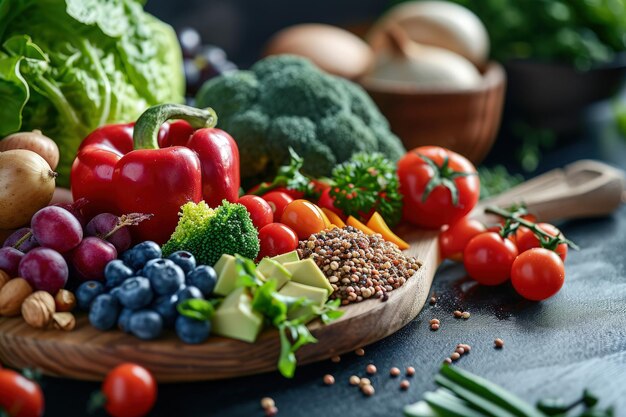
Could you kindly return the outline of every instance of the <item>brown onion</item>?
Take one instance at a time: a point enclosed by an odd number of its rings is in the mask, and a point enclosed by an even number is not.
[[[17,149],[23,149],[32,151],[40,155],[48,164],[52,170],[56,169],[59,161],[59,150],[55,142],[47,136],[43,135],[41,131],[37,130],[33,130],[32,132],[20,132],[9,135],[0,141],[0,152]]]

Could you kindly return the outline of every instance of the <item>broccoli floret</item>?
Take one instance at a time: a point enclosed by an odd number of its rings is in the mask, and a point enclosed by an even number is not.
[[[187,203],[181,207],[180,219],[176,228],[169,240],[162,248],[163,255],[167,256],[176,251],[183,250],[191,252],[200,264],[213,266],[223,254],[238,255],[253,259],[258,255],[260,247],[257,230],[254,226],[247,210],[243,205],[230,203],[224,199],[221,205],[212,210],[204,201],[196,204],[192,202]]]
[[[362,88],[345,79],[325,73],[304,58],[286,55],[267,57],[258,62],[248,71],[233,72],[208,81],[199,92],[196,101],[199,106],[211,106],[217,111],[219,118],[218,125],[231,133],[238,143],[242,164],[242,175],[243,179],[274,174],[277,168],[289,160],[288,147],[292,148],[305,159],[304,171],[313,176],[328,176],[336,164],[347,161],[355,153],[362,151],[379,151],[395,163],[405,152],[401,142],[389,129],[388,123]]]

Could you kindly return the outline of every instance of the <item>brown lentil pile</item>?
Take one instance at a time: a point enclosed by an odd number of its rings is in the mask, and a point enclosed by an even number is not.
[[[312,258],[328,279],[334,290],[330,298],[342,300],[342,305],[346,305],[352,302],[358,302],[372,297],[386,299],[387,293],[402,286],[421,266],[421,262],[414,258],[405,256],[394,244],[385,241],[380,234],[368,235],[352,227],[348,226],[343,228],[333,228],[310,236],[308,240],[300,241],[298,251],[299,259]]]

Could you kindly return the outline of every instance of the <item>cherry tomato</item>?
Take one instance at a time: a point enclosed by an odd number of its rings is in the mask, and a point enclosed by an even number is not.
[[[330,187],[323,190],[318,200],[317,205],[322,208],[326,208],[339,216],[339,217],[344,218],[346,217],[342,210],[334,206],[334,199],[330,195]]]
[[[9,417],[39,417],[43,415],[44,409],[44,399],[43,394],[39,385],[14,371],[6,369],[0,369],[0,410],[4,410]]]
[[[511,267],[518,253],[516,246],[508,239],[503,239],[499,234],[492,232],[486,232],[473,237],[469,242],[465,248],[463,256],[464,265],[468,275],[483,285],[498,285],[504,282],[510,277]]]
[[[444,259],[448,258],[462,262],[463,252],[468,242],[475,236],[486,231],[485,226],[480,222],[474,219],[471,219],[466,216],[461,219],[457,222],[447,227],[439,234],[439,245],[441,258]]]
[[[287,187],[276,187],[261,196],[263,197],[270,192],[274,192],[275,191],[279,192],[283,192],[289,195],[294,199],[299,199],[304,197],[304,192],[299,191],[286,188]],[[268,186],[271,184],[267,182],[262,183],[257,185],[253,187],[249,190],[247,194],[256,194],[256,191],[262,186],[260,185]]]
[[[319,207],[309,201],[300,199],[292,202],[286,207],[281,218],[281,223],[285,224],[295,231],[300,240],[305,240],[312,234],[317,233],[327,228],[325,216]]]
[[[298,237],[294,231],[289,227],[280,223],[270,223],[259,230],[260,250],[257,260],[266,257],[271,257],[296,250],[298,246]]]
[[[150,372],[143,367],[130,363],[123,363],[109,372],[104,381],[102,387],[102,392],[106,398],[105,409],[112,417],[139,417],[144,416],[153,408],[157,395],[157,387],[154,379]]]
[[[261,197],[253,195],[245,195],[239,198],[238,203],[244,205],[249,213],[255,227],[259,230],[266,225],[273,222],[273,210],[269,203]]]
[[[447,149],[435,146],[423,146],[408,152],[398,163],[398,174],[400,182],[400,192],[404,196],[403,213],[404,219],[418,226],[430,228],[437,228],[443,225],[454,223],[470,212],[478,202],[480,185],[475,166],[464,157]],[[424,197],[428,185],[434,178],[440,182]],[[434,170],[422,156],[429,158],[438,168]],[[453,198],[453,194],[449,187],[457,188],[457,201]]]
[[[541,247],[540,241],[534,233],[529,229],[525,227],[521,227],[517,230],[516,237],[516,242],[519,252],[522,253],[532,248],[537,248]],[[560,230],[554,226],[548,223],[540,223],[536,225],[542,230],[552,236],[560,236],[561,234]],[[566,243],[562,243],[556,246],[555,252],[564,262],[568,251],[568,247]]]
[[[273,212],[273,218],[274,222],[280,222],[284,210],[287,205],[294,201],[293,197],[288,194],[284,192],[278,191],[272,191],[262,196],[262,198],[268,202]]]
[[[513,263],[511,270],[511,280],[514,288],[521,296],[529,300],[538,301],[546,299],[554,295],[560,290],[563,285],[565,276],[564,264],[560,257],[553,251],[542,248],[531,248],[518,256]]]

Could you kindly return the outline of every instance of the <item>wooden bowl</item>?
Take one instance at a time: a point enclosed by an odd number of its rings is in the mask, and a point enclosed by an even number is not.
[[[489,152],[497,135],[500,124],[503,106],[506,82],[506,77],[502,66],[494,62],[490,62],[483,72],[483,81],[477,88],[462,90],[429,89],[420,87],[390,86],[385,87],[363,80],[362,84],[389,121],[392,131],[400,137],[405,147],[409,150],[419,146],[428,145],[442,146],[464,155],[476,164],[480,163]]]

